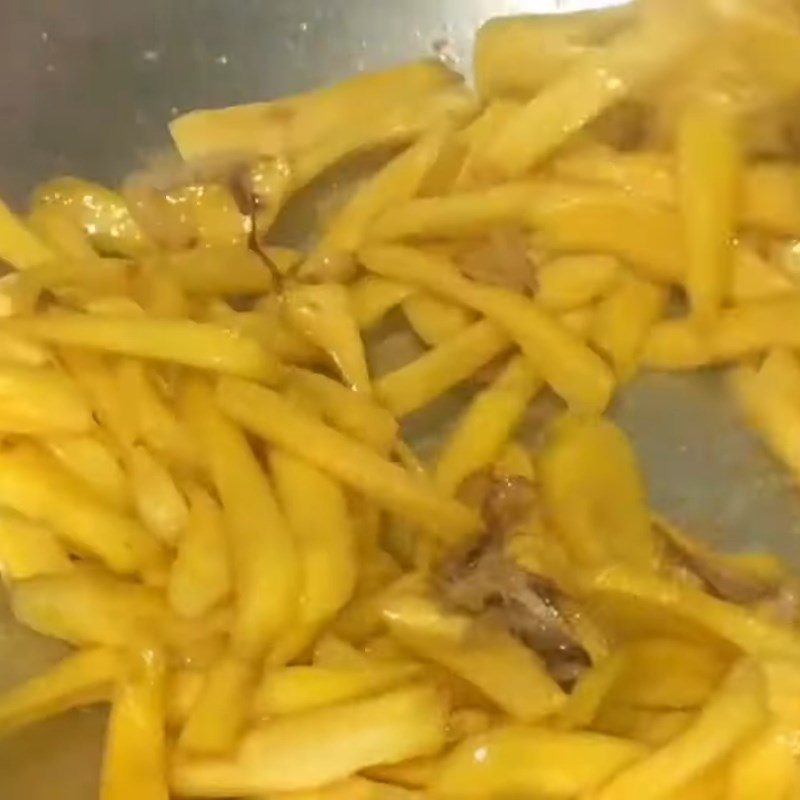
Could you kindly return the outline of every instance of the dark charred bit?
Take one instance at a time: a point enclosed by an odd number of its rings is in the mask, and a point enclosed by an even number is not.
[[[786,150],[790,157],[797,158],[800,153],[800,120],[797,119],[800,114],[800,95],[796,95],[792,100],[791,105],[791,111],[787,114],[787,118],[784,125],[784,137],[786,144]]]
[[[578,644],[566,650],[562,651],[554,656],[545,657],[545,663],[552,678],[567,692],[572,692],[578,682],[584,673],[593,666],[589,653]]]
[[[525,234],[515,229],[499,229],[489,234],[486,239],[465,251],[456,260],[456,265],[462,274],[480,283],[498,286],[523,294],[531,294],[536,291],[537,285],[534,266],[529,254],[529,241]]]
[[[503,355],[494,359],[474,373],[471,380],[475,384],[480,387],[484,387],[489,386],[495,382],[508,362],[508,355]]]
[[[484,469],[472,473],[462,481],[456,493],[457,498],[466,505],[483,515],[484,504],[491,490],[494,479],[494,475],[490,469]]]
[[[241,163],[232,168],[227,177],[227,182],[228,188],[232,195],[239,211],[243,216],[251,217],[255,209],[254,200],[256,196],[251,175],[250,165],[246,163]]]
[[[667,520],[656,518],[653,523],[653,530],[659,538],[664,565],[673,577],[720,600],[737,605],[757,608],[760,613],[777,623],[792,626],[800,625],[800,582],[796,575],[782,571],[772,575],[762,574],[738,562],[736,558],[715,552],[706,545],[683,534],[672,526]]]
[[[247,243],[250,250],[257,255],[271,273],[274,283],[275,288],[278,294],[282,294],[284,281],[283,276],[275,263],[265,250],[265,242],[259,231],[259,213],[261,198],[253,193],[252,198],[250,214],[250,229]]]
[[[524,477],[518,476],[503,476],[495,478],[489,492],[484,501],[483,515],[489,530],[509,531],[529,519],[536,506],[537,500],[537,494],[534,485]]]
[[[800,622],[800,587],[788,584],[779,588],[769,597],[761,602],[761,608],[775,621],[781,624],[795,626]]]
[[[275,201],[263,187],[257,173],[257,165],[251,161],[238,164],[227,173],[227,184],[240,212],[249,219],[249,231],[247,246],[264,264],[272,275],[277,293],[281,294],[284,288],[285,278],[267,252],[268,240],[268,232],[261,223],[266,218],[272,222],[274,218],[272,205]]]
[[[590,128],[597,139],[615,149],[623,152],[638,149],[646,146],[650,135],[649,124],[649,110],[642,104],[635,101],[626,101],[616,105],[601,115]]]
[[[687,574],[689,580],[695,579],[698,584],[710,594],[725,601],[741,605],[747,605],[768,600],[776,595],[781,587],[735,567],[716,554],[706,553],[702,547],[683,546],[676,538],[664,535],[664,552],[669,562],[679,570]]]
[[[494,622],[506,628],[543,659],[552,677],[564,688],[571,689],[580,675],[592,663],[589,655],[573,636],[557,605],[561,593],[557,586],[543,577],[525,571],[503,553],[502,535],[490,533],[466,553],[445,561],[437,578],[437,589],[444,602],[454,608]]]
[[[665,559],[674,572],[683,580],[719,599],[733,604],[745,606],[756,606],[776,622],[791,625],[800,623],[800,584],[793,575],[783,575],[778,579],[764,577],[747,570],[726,556],[715,553],[700,543],[682,536],[670,528],[668,524],[661,522],[654,527],[661,535]]]
[[[718,598],[735,604],[746,605],[763,601],[774,595],[775,587],[757,578],[735,570],[718,561],[704,560],[701,555],[690,553],[673,548],[673,553],[676,560],[700,581],[707,592]]]
[[[500,533],[509,531],[525,521],[535,509],[537,500],[536,490],[532,483],[522,476],[496,476],[488,469],[474,473],[463,481],[458,491],[459,498],[466,504],[480,512],[489,531]]]
[[[17,271],[12,264],[8,261],[0,257],[0,277],[10,274],[12,274]]]

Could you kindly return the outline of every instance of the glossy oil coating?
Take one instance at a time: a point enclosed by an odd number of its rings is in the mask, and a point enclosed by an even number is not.
[[[553,13],[611,4],[605,0],[215,0],[1,0],[0,21],[0,195],[20,204],[35,184],[51,175],[73,173],[112,183],[168,143],[166,125],[173,116],[189,109],[263,99],[337,80],[349,74],[439,52],[468,72],[470,47],[476,27],[491,16],[527,12]],[[634,436],[649,479],[654,505],[691,529],[732,550],[761,545],[800,563],[800,503],[790,482],[722,399],[714,376],[645,376],[621,396],[614,414]],[[96,796],[103,717],[91,712],[52,721],[0,746],[0,796],[4,800],[89,800]],[[56,659],[62,648],[21,631],[0,612],[0,689],[8,686]],[[421,438],[429,431],[432,412],[412,423]]]

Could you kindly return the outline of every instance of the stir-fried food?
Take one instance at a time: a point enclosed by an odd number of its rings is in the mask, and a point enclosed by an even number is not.
[[[634,444],[604,413],[640,370],[719,369],[746,422],[800,481],[800,128],[800,11],[792,0],[641,0],[607,11],[492,21],[477,33],[474,91],[451,68],[423,60],[285,99],[190,113],[171,123],[178,165],[137,171],[118,191],[74,177],[58,177],[38,188],[26,213],[0,209],[0,495],[0,572],[18,622],[75,648],[63,662],[0,695],[0,736],[89,703],[111,704],[101,786],[102,800],[253,797],[263,800],[789,800],[800,793],[800,586],[788,567],[770,555],[719,553],[652,510]],[[281,215],[304,187],[367,152],[378,166],[305,232],[304,246],[283,237]],[[410,417],[456,391],[467,404],[423,448],[411,435]]]

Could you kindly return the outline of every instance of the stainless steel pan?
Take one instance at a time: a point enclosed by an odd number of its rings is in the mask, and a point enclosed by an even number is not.
[[[489,16],[525,12],[551,13],[612,4],[608,0],[275,0],[2,0],[0,7],[0,195],[22,204],[31,187],[48,175],[73,172],[113,183],[148,155],[166,144],[166,123],[180,111],[280,95],[445,48],[467,71],[473,32]],[[618,402],[614,414],[634,436],[648,475],[654,504],[690,528],[733,550],[760,545],[800,564],[800,502],[792,486],[722,398],[714,375],[685,377],[657,376],[642,377]],[[103,714],[90,712],[62,717],[0,745],[0,799],[5,800],[86,800],[96,797]],[[0,609],[0,689],[36,672],[63,652],[60,647],[19,630]]]

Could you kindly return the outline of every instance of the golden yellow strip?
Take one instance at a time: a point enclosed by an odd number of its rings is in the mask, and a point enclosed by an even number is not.
[[[169,470],[143,445],[134,445],[125,455],[124,462],[129,476],[134,502],[140,520],[151,533],[170,547],[175,547],[184,531],[188,520],[188,509],[186,501]]]
[[[667,290],[659,285],[645,281],[634,275],[626,275],[611,293],[599,303],[593,322],[591,338],[596,347],[610,358],[619,381],[626,381],[633,377],[640,361],[648,333],[661,314],[667,302]]]
[[[298,154],[293,166],[292,189],[296,191],[304,187],[312,180],[345,158],[380,146],[403,145],[433,129],[443,126],[458,125],[471,117],[477,111],[477,103],[472,92],[460,83],[437,91],[427,93],[387,107],[384,114],[375,115],[375,108],[370,110],[368,117],[359,119],[354,118],[324,139]]]
[[[733,669],[696,720],[688,729],[659,750],[635,763],[616,777],[597,794],[598,800],[636,800],[645,796],[657,800],[668,797],[702,774],[704,770],[733,751],[736,746],[765,722],[767,718],[763,680],[755,663],[744,661]]]
[[[138,305],[147,316],[159,318],[189,318],[191,311],[186,295],[175,278],[153,264],[142,264],[132,291],[139,301]],[[109,316],[121,315],[134,316],[125,310],[115,312],[112,308],[102,309],[103,298],[86,307],[94,313]],[[135,316],[145,316],[136,313]]]
[[[766,730],[754,738],[737,752],[730,769],[730,776],[727,800],[748,800],[755,797],[790,797],[797,783],[797,770],[794,749],[794,731],[778,723],[767,725]]]
[[[234,748],[244,729],[250,715],[250,704],[257,677],[254,665],[231,656],[225,655],[208,670],[203,686],[181,733],[178,746],[183,751],[200,755],[224,755]]]
[[[537,797],[587,797],[618,772],[646,754],[644,747],[628,740],[589,732],[563,732],[533,727],[505,726],[469,739],[445,757],[443,765],[433,784],[431,795],[436,800],[482,800],[486,798]]]
[[[604,9],[602,14],[555,15],[551,18],[535,14],[491,19],[479,29],[476,39],[474,59],[475,82],[479,93],[483,98],[507,97],[530,98],[559,76],[575,62],[593,49],[592,42],[613,31],[621,22],[620,16],[630,13],[628,9]]]
[[[453,387],[468,379],[482,367],[511,348],[511,339],[490,321],[482,320],[427,352],[411,363],[378,379],[375,383],[375,394],[396,417],[403,417],[423,407]]]
[[[263,296],[253,311],[247,312],[235,312],[228,304],[220,301],[214,302],[205,310],[208,319],[254,340],[280,360],[290,364],[319,365],[325,362],[325,355],[289,323],[284,313],[280,298],[274,294]]]
[[[271,792],[311,789],[343,780],[364,769],[384,763],[395,763],[437,753],[445,744],[447,708],[443,695],[431,685],[420,684],[381,695],[267,721],[247,734],[239,748],[227,758],[207,759],[177,758],[172,772],[172,787],[176,794],[186,797],[210,797],[253,796]]]
[[[800,169],[796,163],[766,161],[751,165],[745,172],[742,201],[740,205],[741,224],[763,230],[776,236],[800,236]]]
[[[722,312],[716,322],[700,334],[690,320],[683,319],[662,321],[652,328],[644,349],[643,364],[649,368],[665,370],[693,369],[704,366],[732,361],[770,349],[779,348],[795,349],[800,346],[800,326],[796,323],[800,317],[800,300],[793,295],[774,299],[745,303]]]
[[[168,787],[167,750],[165,727],[166,717],[166,670],[161,653],[146,652],[138,655],[136,667],[119,688],[115,697],[108,725],[101,783],[101,800],[166,800],[169,793]]]
[[[736,113],[719,102],[699,102],[690,105],[684,110],[679,121],[676,146],[678,166],[680,206],[683,219],[687,249],[686,287],[693,317],[698,324],[706,325],[715,318],[731,288],[737,207],[739,203],[743,164]]]
[[[68,552],[52,530],[45,525],[35,522],[12,511],[4,509],[0,513],[0,574],[5,580],[19,581],[38,576],[69,572],[72,568],[73,564]]]
[[[365,349],[347,290],[342,286],[333,282],[313,285],[299,285],[289,288],[282,296],[282,306],[287,319],[309,341],[327,353],[344,380],[353,390],[369,394],[371,385]]]
[[[734,395],[746,417],[770,449],[791,471],[795,479],[800,481],[800,365],[793,354],[785,351],[775,351],[769,355],[759,370],[746,364],[735,368],[730,376],[730,385]]]
[[[605,186],[612,186],[634,194],[640,199],[659,204],[674,206],[677,201],[677,191],[673,160],[670,155],[654,151],[632,152],[620,152],[608,146],[591,144],[570,149],[554,158],[552,168],[554,175],[561,179]]]
[[[26,226],[5,204],[0,201],[0,258],[16,269],[23,270],[39,266],[55,258],[55,253]]]
[[[97,557],[111,569],[124,574],[140,572],[161,565],[163,553],[157,541],[135,520],[122,514],[106,504],[44,454],[31,449],[19,447],[0,453],[0,502],[32,518],[49,524],[62,539],[79,553]]]
[[[371,227],[369,238],[374,241],[395,241],[403,239],[460,239],[474,237],[489,233],[500,226],[523,224],[531,204],[535,202],[541,191],[541,185],[534,182],[519,182],[499,185],[483,190],[474,190],[441,197],[419,198],[407,201],[387,210]]]
[[[64,218],[74,224],[97,252],[125,257],[137,257],[154,249],[154,244],[132,215],[126,202],[120,194],[95,182],[69,176],[60,176],[52,179],[38,186],[33,195],[32,204],[35,209],[41,206],[54,206],[63,212]]]
[[[217,372],[225,372],[268,382],[276,382],[283,376],[282,368],[274,356],[253,340],[221,326],[187,320],[128,317],[94,316],[62,312],[54,312],[37,316],[5,320],[0,327],[7,332],[50,343],[176,363]]]
[[[188,619],[203,617],[232,593],[232,584],[228,537],[221,508],[208,492],[198,486],[190,486],[187,492],[190,504],[190,512],[187,526],[179,540],[176,556],[171,569],[168,587],[168,598],[172,609],[181,616]]]
[[[628,563],[646,570],[657,566],[657,548],[651,526],[645,487],[631,442],[619,428],[606,418],[565,415],[553,425],[538,464],[545,514],[564,542],[575,561],[585,566],[597,567],[610,563]]]
[[[572,181],[616,187],[646,202],[673,207],[677,205],[678,191],[671,156],[653,152],[620,153],[609,148],[602,148],[565,155],[555,160],[553,167],[556,177]],[[800,236],[800,168],[794,163],[787,160],[753,161],[744,170],[741,191],[741,200],[736,210],[739,225],[759,229],[777,236]]]
[[[626,662],[623,652],[617,652],[594,663],[578,680],[565,704],[558,714],[556,725],[560,728],[571,730],[591,728],[596,717],[624,673]]]
[[[474,283],[460,275],[448,260],[429,255],[410,248],[385,246],[370,248],[362,252],[361,259],[367,269],[383,276],[415,284],[437,295],[475,309],[514,339],[546,382],[575,410],[586,413],[602,412],[610,401],[615,385],[611,371],[602,359],[552,317],[526,298],[504,289]]]
[[[758,657],[777,656],[800,658],[800,637],[791,628],[758,617],[748,609],[714,598],[703,591],[674,581],[621,566],[613,566],[598,573],[589,580],[588,600],[599,606],[608,598],[614,602],[634,604],[644,609],[662,610],[669,615],[677,616],[698,626],[712,635],[729,642],[748,654]]]
[[[194,231],[193,242],[201,249],[239,245],[245,253],[248,232],[249,218],[242,213],[237,204],[237,200],[231,188],[223,182],[215,182],[196,178],[191,183],[170,189],[166,200],[179,209],[183,219],[190,222]],[[251,167],[247,178],[253,183],[258,183],[257,178],[252,176],[257,167]],[[253,192],[258,192],[262,188],[260,182]],[[257,259],[257,254],[251,253]]]
[[[159,590],[128,580],[122,580],[95,566],[77,564],[67,573],[40,576],[15,583],[10,592],[11,607],[15,618],[22,624],[42,635],[62,640],[76,646],[101,645],[129,650],[142,644],[160,640],[174,623],[167,616],[164,602]]]
[[[269,292],[273,285],[273,276],[260,257],[243,245],[206,247],[156,256],[153,263],[154,269],[163,271],[174,278],[187,293],[200,296],[260,294]]]
[[[294,627],[267,658],[270,664],[286,663],[304,652],[324,627],[353,596],[359,571],[357,534],[344,489],[339,483],[304,460],[276,448],[268,456],[279,500],[295,535],[300,565],[299,607]]]
[[[453,133],[449,130],[435,129],[423,137],[365,182],[328,224],[320,241],[301,268],[303,275],[326,275],[338,259],[349,258],[362,245],[371,222],[386,209],[417,194],[427,175],[433,168]]]
[[[235,620],[231,638],[233,653],[245,660],[258,660],[287,628],[296,613],[299,570],[294,538],[275,497],[271,483],[242,431],[222,414],[216,406],[210,389],[199,382],[189,385],[186,406],[202,438],[215,486],[222,502],[229,538],[235,601]],[[314,439],[305,438],[303,448]]]
[[[131,503],[130,487],[117,455],[110,445],[100,435],[90,435],[50,437],[42,443],[50,454],[54,456],[65,469],[81,480],[107,502],[115,507],[123,510],[129,508]]]
[[[467,615],[448,612],[423,595],[397,592],[383,599],[381,614],[393,637],[418,656],[438,664],[475,687],[489,700],[513,719],[528,723],[540,721],[557,711],[565,703],[566,696],[548,673],[540,658],[502,627],[482,626]]]
[[[543,384],[525,356],[518,356],[512,360],[493,384],[475,398],[470,407],[458,423],[439,457],[435,472],[435,481],[446,493],[454,493],[463,480],[471,474],[493,462],[498,456],[520,422],[529,404]]]
[[[504,226],[519,226],[535,231],[546,247],[556,253],[597,253],[617,256],[628,262],[646,277],[660,282],[681,283],[685,271],[680,218],[674,210],[653,202],[646,202],[623,187],[589,185],[577,183],[532,181],[500,185],[481,191],[465,192],[442,197],[418,198],[399,205],[386,212],[371,228],[371,241],[465,239],[483,235]]]
[[[800,45],[800,32],[797,28],[793,10],[787,3],[785,8],[781,8],[781,4],[762,4],[739,0],[722,3],[714,3],[713,7],[733,29],[750,66],[772,84],[787,90],[796,90],[800,84],[800,68],[797,63],[796,54]]]
[[[390,281],[373,275],[366,275],[351,285],[349,289],[351,306],[359,326],[363,331],[368,330],[378,323],[393,309],[414,293],[414,289],[394,281]]]
[[[127,404],[127,398],[123,399],[120,385],[110,367],[108,359],[96,353],[68,348],[63,348],[60,353],[61,359],[90,402],[97,419],[113,438],[118,446],[129,447],[138,435],[137,414]]]
[[[138,360],[125,358],[116,363],[117,393],[121,403],[129,404],[137,426],[137,438],[171,464],[176,464],[183,468],[193,468],[198,460],[198,449],[185,426],[156,387],[154,380],[155,376],[146,363]]]
[[[399,426],[397,421],[391,413],[372,398],[362,393],[357,393],[335,380],[321,374],[302,369],[295,369],[290,372],[287,390],[292,399],[296,399],[303,407],[318,414],[333,426],[374,448],[378,453],[387,454],[397,438]]]
[[[455,187],[459,189],[464,189],[480,184],[479,176],[475,176],[475,161],[499,128],[505,124],[516,111],[523,105],[520,101],[500,99],[490,102],[480,115],[462,131],[460,139],[466,150],[463,160],[461,170],[454,183]]]
[[[256,708],[263,717],[289,715],[381,693],[419,677],[423,671],[422,664],[379,662],[362,667],[326,669],[318,666],[293,666],[275,670],[267,669],[256,695]]]
[[[416,62],[380,72],[367,73],[336,85],[268,103],[256,103],[215,110],[194,111],[172,121],[170,131],[184,159],[189,160],[217,154],[230,155],[249,153],[276,155],[304,150],[356,122],[363,125],[366,115],[378,116],[392,105],[409,101],[453,85],[459,80],[458,76],[431,60]]]
[[[0,734],[5,735],[39,721],[62,713],[70,709],[110,700],[112,696],[114,685],[124,674],[124,662],[122,656],[114,650],[97,648],[85,650],[68,656],[42,674],[38,675],[0,695]]]
[[[54,359],[54,355],[48,347],[23,338],[0,332],[0,348],[4,355],[4,360],[8,363],[31,367],[42,367],[52,363]],[[29,313],[31,309],[27,307],[24,313]]]
[[[621,652],[625,662],[625,670],[614,693],[615,701],[622,705],[629,705],[658,711],[694,709],[702,706],[722,681],[731,664],[731,655],[713,644],[703,645],[665,636],[661,638],[644,638],[628,644]]]
[[[653,24],[620,34],[606,46],[588,54],[565,73],[556,78],[508,121],[486,148],[479,162],[480,169],[492,175],[519,176],[528,171],[612,105],[622,100],[638,87],[659,77],[698,44],[700,38],[696,23],[686,6],[682,6],[682,13],[674,13],[670,24]]]
[[[89,432],[94,425],[91,410],[74,381],[58,369],[51,367],[37,367],[0,363],[0,432],[43,436],[63,434],[81,434]]]
[[[584,255],[561,255],[541,265],[536,272],[537,289],[535,296],[537,304],[554,313],[575,311],[588,306],[607,295],[618,284],[622,271],[622,266],[618,259],[605,255]]]
[[[679,216],[674,211],[641,200],[621,190],[572,187],[566,186],[557,188],[540,203],[532,204],[528,208],[529,227],[541,234],[543,244],[556,252],[579,253],[600,253],[617,256],[629,263],[647,278],[663,283],[681,283],[685,270],[682,246],[682,231]]]
[[[739,241],[735,247],[733,269],[729,300],[734,305],[759,300],[767,300],[798,293],[800,286],[793,278],[790,269],[782,263],[780,253],[774,253],[768,258],[762,255],[754,244]]]
[[[480,523],[473,514],[459,503],[441,496],[429,485],[411,476],[400,467],[382,458],[365,446],[355,442],[290,404],[275,392],[244,381],[224,379],[218,387],[218,401],[225,412],[253,433],[311,463],[400,516],[420,526],[435,536],[448,541],[458,540],[477,531]]]
[[[422,341],[432,347],[441,344],[465,330],[474,320],[474,314],[460,306],[440,300],[427,294],[417,293],[405,299],[402,304],[402,310],[411,328]]]

